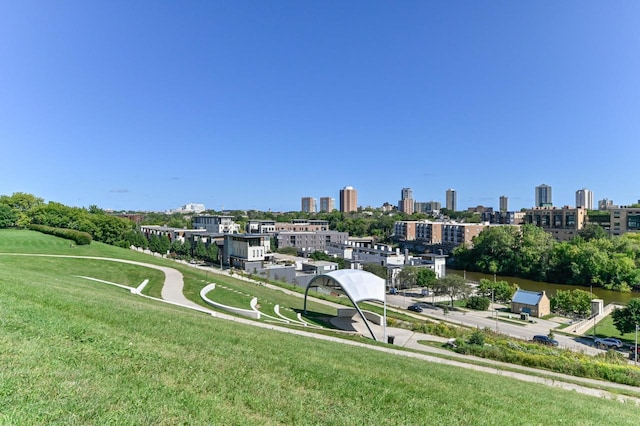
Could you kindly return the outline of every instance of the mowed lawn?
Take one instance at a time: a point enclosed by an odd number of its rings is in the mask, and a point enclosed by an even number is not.
[[[504,424],[594,424],[636,424],[640,408],[543,386],[350,346],[302,337],[234,323],[133,295],[126,290],[70,276],[65,267],[37,268],[0,258],[0,424],[243,424],[324,424],[347,425],[389,424],[457,424],[461,425]]]
[[[112,257],[171,267],[182,271],[184,279],[184,292],[186,297],[204,307],[211,308],[200,298],[200,291],[207,283],[214,282],[237,291],[212,291],[208,297],[212,300],[235,307],[250,309],[249,302],[253,297],[258,297],[261,311],[274,316],[274,305],[280,305],[281,313],[295,320],[297,312],[303,309],[303,299],[280,292],[275,292],[264,287],[223,275],[208,273],[180,263],[165,260],[157,257],[96,242],[83,246],[72,245],[69,241],[32,231],[22,230],[0,230],[0,253],[46,254],[79,256]],[[81,259],[70,259],[60,260],[41,257],[6,257],[0,257],[0,262],[14,262],[18,265],[30,264],[32,268],[49,269],[59,269],[61,274],[87,276],[133,287],[140,285],[146,279],[150,280],[144,290],[145,294],[160,298],[164,275],[161,271],[134,265],[104,261]],[[307,304],[310,313],[334,316],[337,309],[311,301]],[[313,317],[307,319],[311,322],[316,322]]]

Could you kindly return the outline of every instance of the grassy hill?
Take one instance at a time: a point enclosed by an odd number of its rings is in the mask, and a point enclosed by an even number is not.
[[[126,290],[74,277],[80,269],[88,276],[136,286],[150,269],[103,262],[82,260],[0,256],[0,424],[11,424],[340,424],[636,424],[637,407],[501,377],[364,349],[241,325],[132,295]],[[71,247],[63,240],[30,231],[0,231],[0,252],[31,252],[120,257],[157,263],[163,260],[96,243],[86,247]]]

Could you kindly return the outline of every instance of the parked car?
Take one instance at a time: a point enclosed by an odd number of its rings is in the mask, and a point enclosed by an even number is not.
[[[611,338],[596,338],[594,341],[594,346],[604,349],[614,349],[618,350],[622,348],[623,344],[622,343],[619,339]]]
[[[416,312],[423,312],[423,308],[421,306],[417,305],[412,305],[408,307],[408,311],[409,310]]]
[[[557,340],[552,339],[547,336],[543,335],[534,335],[532,341],[538,343],[551,346],[557,347],[559,343],[558,342]]]

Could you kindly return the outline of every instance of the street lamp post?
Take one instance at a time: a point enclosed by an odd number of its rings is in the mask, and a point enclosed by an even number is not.
[[[634,365],[636,365],[637,367],[638,349],[638,330],[639,326],[637,323],[635,326],[635,344],[634,361]]]
[[[495,301],[494,296],[494,288],[492,288],[492,303],[493,313],[495,316],[495,331],[497,334],[498,330],[498,314],[496,309],[494,305]]]

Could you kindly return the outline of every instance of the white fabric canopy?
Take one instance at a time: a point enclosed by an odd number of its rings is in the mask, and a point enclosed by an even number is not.
[[[309,282],[308,287],[318,286],[320,284],[314,282],[323,278],[328,278],[336,282],[353,302],[356,303],[367,300],[373,300],[381,302],[385,302],[385,280],[369,272],[359,270],[347,269],[341,269],[317,276]]]

